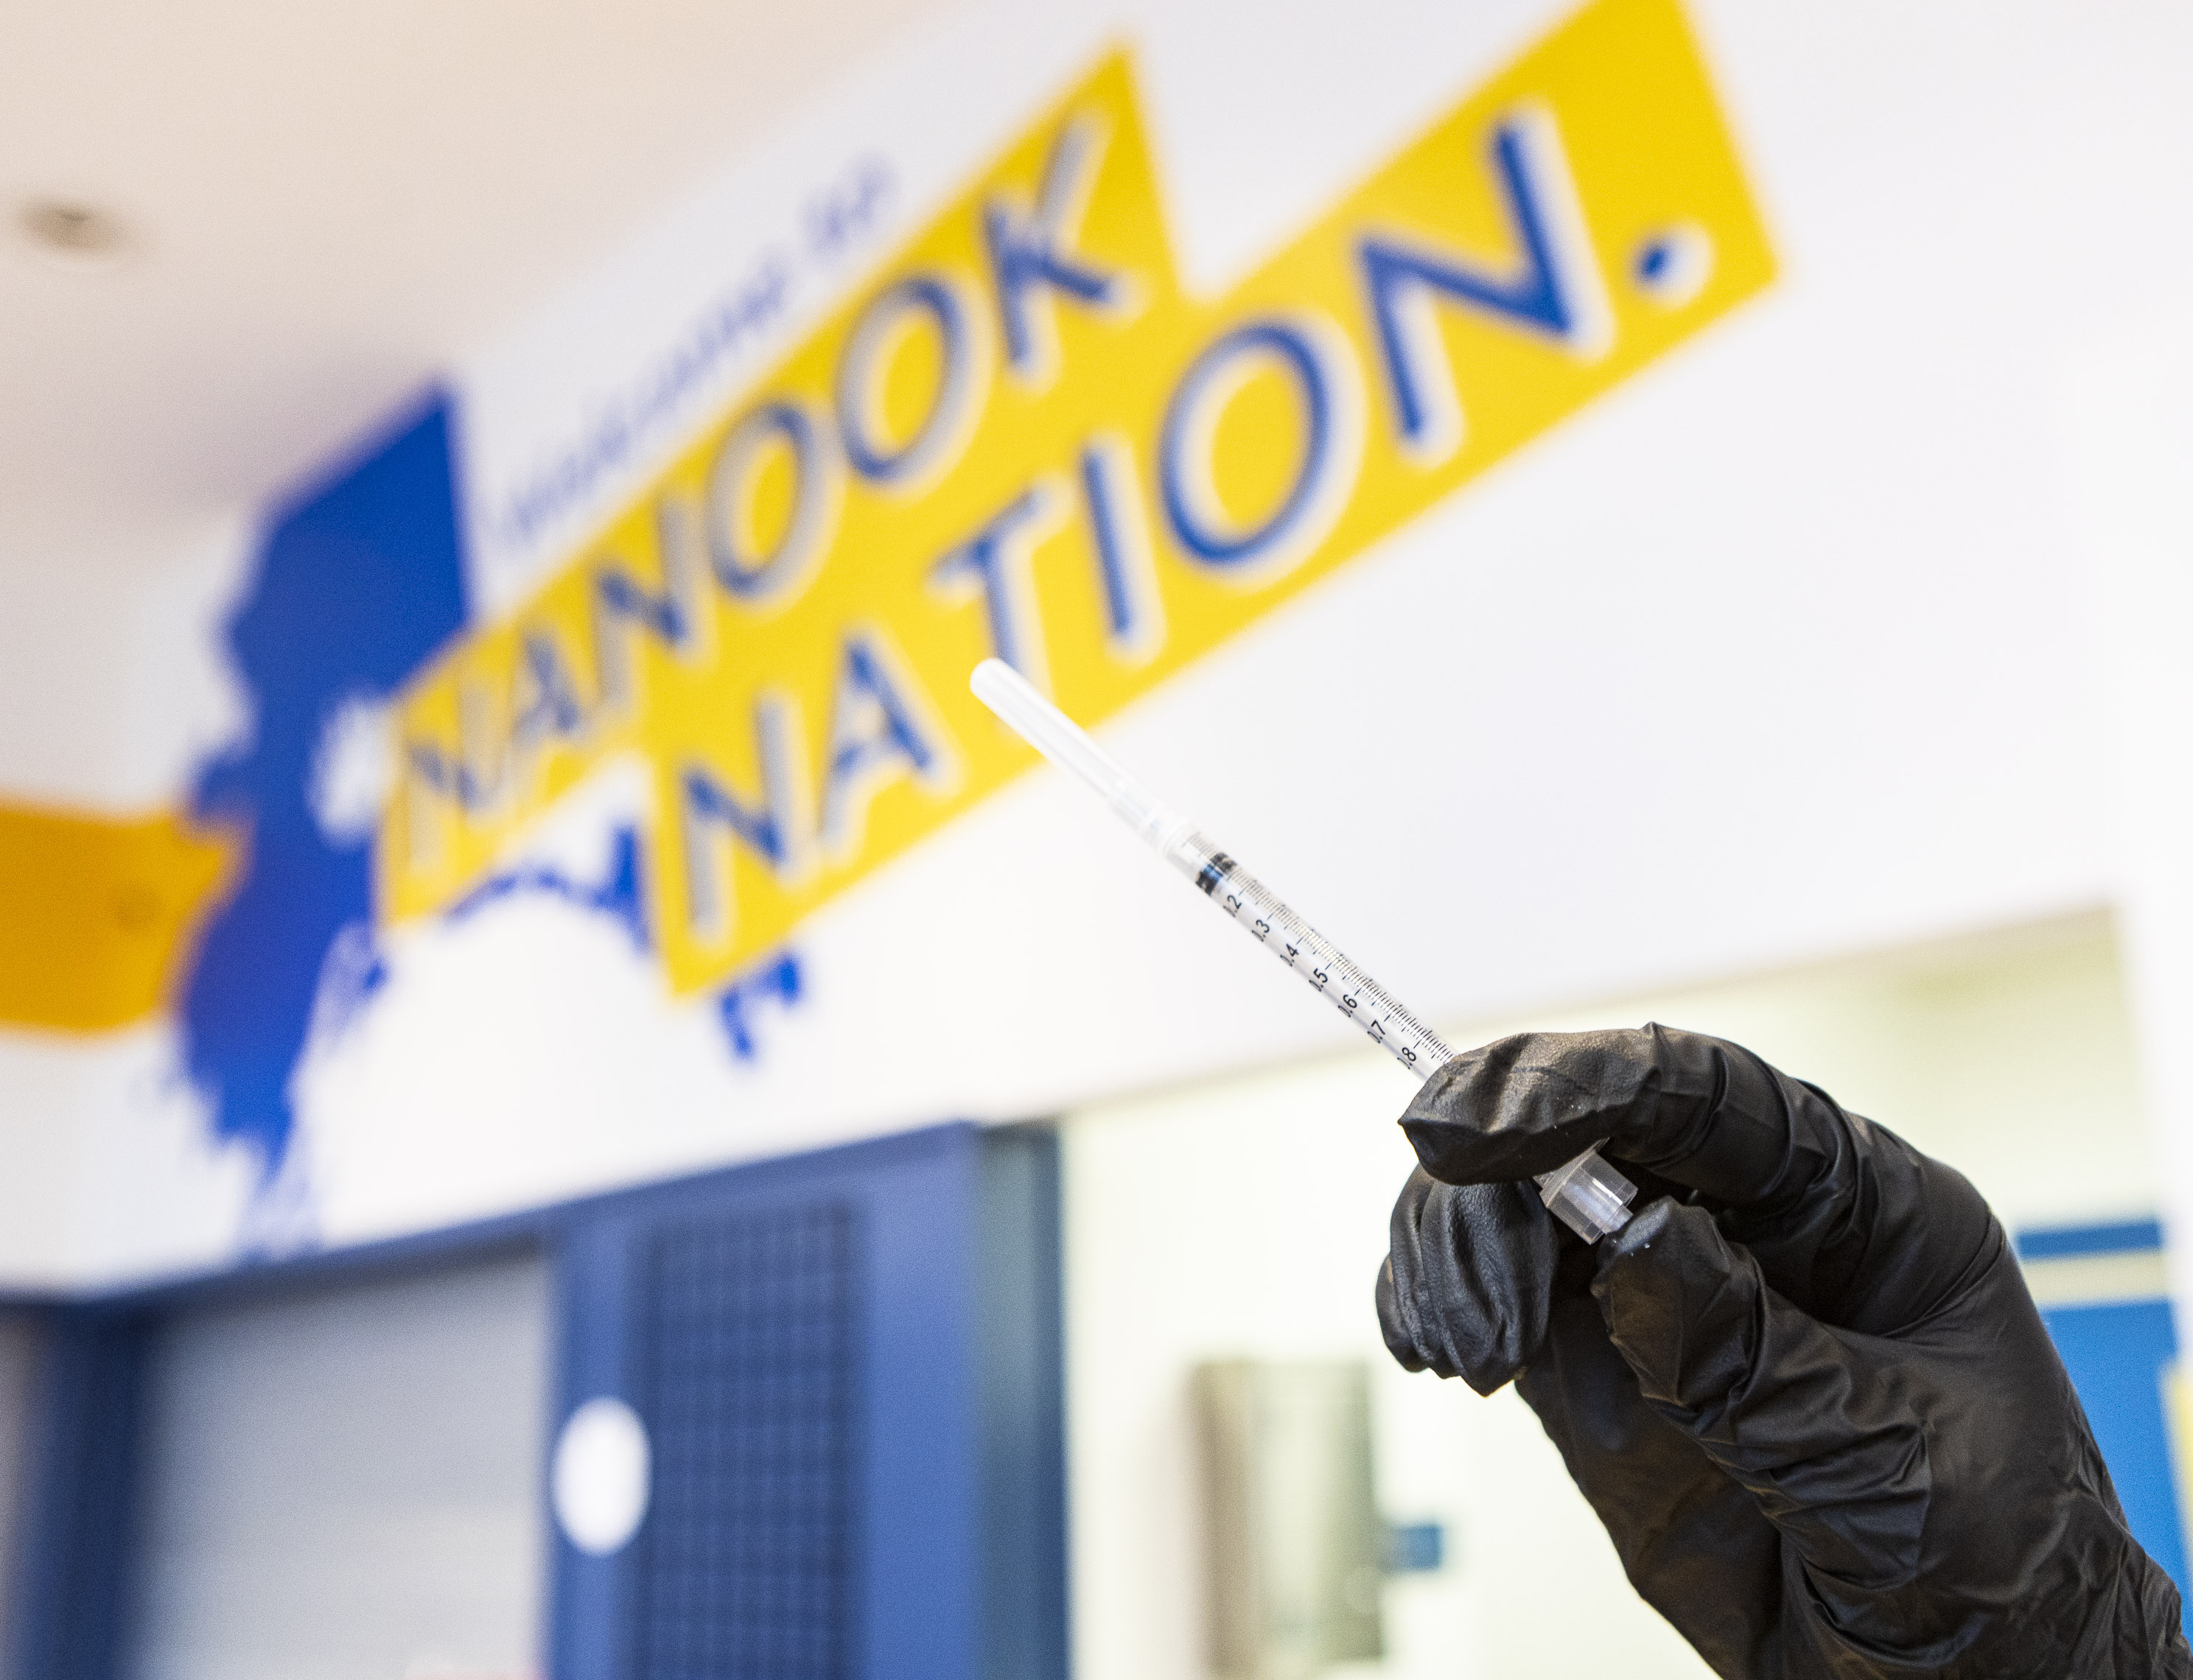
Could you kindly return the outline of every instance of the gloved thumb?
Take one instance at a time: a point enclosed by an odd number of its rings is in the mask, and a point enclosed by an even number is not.
[[[1612,1340],[1635,1374],[1645,1398],[1695,1440],[1709,1458],[1754,1497],[1817,1576],[1864,1593],[1900,1587],[1916,1575],[1932,1482],[1920,1420],[1873,1360],[1873,1339],[1839,1332],[1812,1319],[1769,1289],[1749,1252],[1729,1242],[1708,1213],[1663,1198],[1640,1212],[1619,1234],[1601,1243],[1594,1289]]]
[[[1431,1369],[1442,1377],[1461,1377],[1481,1396],[1496,1391],[1535,1356],[1546,1334],[1560,1247],[1550,1217],[1528,1185],[1502,1184],[1455,1186],[1436,1182],[1418,1168],[1411,1173],[1392,1213],[1389,1253],[1377,1281],[1377,1317],[1388,1346],[1406,1369]]]

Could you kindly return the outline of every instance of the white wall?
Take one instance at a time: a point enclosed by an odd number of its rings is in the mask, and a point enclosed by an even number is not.
[[[2193,256],[2193,31],[2180,7],[1845,5],[1696,0],[1689,6],[1782,264],[1768,293],[1144,698],[1104,729],[1107,744],[1424,1006],[1455,1019],[1647,988],[2041,917],[2103,901],[2115,881],[2099,765],[2106,734],[2084,613],[2057,374],[2111,321],[2167,318]],[[350,1243],[488,1215],[568,1194],[965,1114],[1011,1117],[1342,1047],[1348,1027],[1198,911],[1075,789],[1038,774],[846,893],[798,930],[805,984],[796,1008],[764,1009],[758,1058],[735,1059],[703,998],[681,998],[587,911],[538,894],[388,935],[388,981],[345,1031],[316,1037],[294,1072],[301,1140],[283,1185],[302,1236]],[[1568,3],[1074,0],[1035,9],[990,0],[904,41],[586,276],[454,366],[472,525],[690,332],[691,317],[860,159],[879,158],[898,184],[856,258],[804,277],[798,307],[534,551],[480,550],[479,610],[507,602],[742,385],[1114,39],[1131,45],[1172,237],[1193,286],[1223,286],[1573,6]],[[151,1039],[84,1046],[0,1033],[0,1147],[20,1140],[27,1168],[1,1187],[0,1277],[83,1283],[223,1262],[269,1222],[165,1079],[139,1076]],[[65,732],[0,718],[0,791],[108,803],[181,782],[192,754],[238,715],[207,649],[233,558],[209,533],[203,563],[136,619],[169,637],[133,689],[121,654],[73,671],[72,646],[123,606],[60,583],[0,649],[21,656]],[[610,776],[523,839],[531,859],[593,854],[630,805],[602,797]],[[1361,731],[1365,715],[1409,718],[1436,762],[1401,765]],[[1439,883],[1439,918],[1389,889],[1393,874]],[[1470,962],[1446,960],[1453,929],[1469,929]]]
[[[2193,620],[2193,499],[2187,496],[2185,463],[2193,448],[2193,337],[2179,312],[2112,320],[2110,336],[2066,371],[2065,426],[2076,468],[2084,547],[2094,573],[2108,713],[2110,769],[2118,837],[2116,896],[2123,928],[2146,1079],[2173,1192],[2166,1207],[2178,1233],[2193,1227],[2193,1060],[2187,1056],[2188,1026],[2193,1017],[2193,663],[2184,656],[2185,626]],[[2193,1245],[2179,1240],[2170,1253],[2181,1336],[2193,1340]]]
[[[1634,1680],[1703,1675],[1704,1666],[1628,1588],[1609,1545],[1531,1414],[1510,1390],[1481,1402],[1458,1384],[1400,1372],[1380,1344],[1371,1300],[1391,1203],[1413,1160],[1394,1121],[1411,1094],[1409,1077],[1368,1050],[1085,1110],[1064,1127],[1075,1655],[1079,1680],[1182,1680],[1204,1673],[1196,1473],[1186,1376],[1193,1363],[1214,1357],[1358,1357],[1372,1365],[1382,1498],[1390,1518],[1445,1522],[1454,1562],[1389,1587],[1389,1676],[1601,1680],[1611,1649]],[[1997,935],[1513,1022],[1465,1026],[1451,1042],[1472,1044],[1510,1030],[1665,1022],[1735,1038],[1967,1172],[2012,1227],[2153,1213],[2155,1186],[2113,938],[2105,919],[2091,915]]]

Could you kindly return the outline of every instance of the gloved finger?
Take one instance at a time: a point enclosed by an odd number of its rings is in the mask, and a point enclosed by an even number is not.
[[[1481,1396],[1495,1391],[1534,1355],[1544,1335],[1560,1245],[1552,1220],[1526,1185],[1488,1185],[1458,1187],[1439,1184],[1419,1169],[1412,1171],[1395,1203],[1389,1226],[1389,1254],[1380,1271],[1376,1293],[1378,1319],[1388,1347],[1406,1369],[1432,1369],[1443,1377],[1460,1377]]]
[[[1560,1451],[1569,1473],[1605,1525],[1633,1586],[1695,1647],[1717,1674],[1752,1675],[1772,1673],[1780,1632],[1782,1557],[1780,1537],[1748,1490],[1731,1479],[1686,1432],[1645,1399],[1635,1374],[1612,1341],[1590,1286],[1596,1271],[1596,1252],[1578,1243],[1565,1247],[1545,1343],[1516,1380],[1516,1387]]]
[[[1640,1030],[1517,1034],[1453,1058],[1434,1073],[1406,1111],[1401,1123],[1426,1170],[1449,1183],[1514,1180],[1546,1172],[1595,1145],[1734,1206],[1780,1188],[1795,1139],[1794,1123],[1808,1092],[1738,1046],[1651,1023]]]
[[[1448,1183],[1516,1180],[1546,1171],[1597,1144],[1612,1157],[1685,1186],[1732,1217],[1730,1233],[1755,1253],[1774,1289],[1831,1323],[1884,1334],[1922,1318],[1982,1249],[1992,1221],[1983,1201],[1961,1175],[1732,1043],[1653,1025],[1638,1031],[1517,1035],[1452,1060],[1423,1086],[1400,1122],[1426,1170]]]
[[[1836,1333],[1772,1293],[1751,1254],[1726,1240],[1714,1219],[1702,1209],[1662,1199],[1639,1213],[1622,1231],[1600,1244],[1594,1289],[1612,1344],[1635,1374],[1642,1395],[1750,1496],[1807,1563],[1817,1588],[1839,1597],[1888,1591],[1911,1582],[1918,1570],[1932,1484],[1925,1431],[1900,1387],[1874,1368],[1868,1339]]]

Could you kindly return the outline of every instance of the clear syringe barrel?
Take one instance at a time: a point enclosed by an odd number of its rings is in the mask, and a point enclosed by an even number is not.
[[[1405,1066],[1424,1080],[1452,1057],[1449,1047],[1359,967],[1183,818],[1157,799],[1010,666],[992,659],[977,666],[971,684],[977,697],[1053,763],[1087,781],[1159,854]],[[1537,1180],[1545,1205],[1589,1243],[1623,1227],[1635,1187],[1591,1149]]]

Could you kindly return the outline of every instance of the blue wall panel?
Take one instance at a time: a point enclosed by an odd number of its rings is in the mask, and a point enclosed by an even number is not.
[[[146,1339],[168,1317],[257,1294],[466,1260],[497,1249],[546,1248],[556,1277],[555,1427],[586,1399],[619,1397],[647,1420],[666,1390],[661,1339],[706,1325],[708,1283],[692,1233],[720,1235],[731,1334],[776,1325],[746,1351],[685,1348],[679,1368],[690,1404],[696,1370],[723,1369],[724,1431],[753,1423],[799,1437],[786,1462],[813,1469],[816,1429],[840,1428],[845,1453],[846,1614],[822,1657],[801,1664],[775,1660],[766,1640],[689,1643],[714,1679],[1062,1680],[1066,1671],[1065,1496],[1056,1139],[1047,1129],[956,1125],[681,1180],[468,1227],[52,1310],[39,1462],[17,1593],[10,1672],[20,1680],[108,1680],[115,1670],[136,1446],[136,1381]],[[559,1680],[686,1680],[662,1637],[644,1642],[650,1560],[665,1555],[644,1521],[632,1544],[604,1558],[552,1536],[545,1666]],[[816,1225],[843,1225],[846,1300],[816,1300],[816,1317],[845,1321],[843,1425],[804,1416],[771,1394],[773,1347],[793,1349],[792,1380],[812,1382],[814,1351],[780,1309],[813,1265],[741,1260],[739,1242]],[[684,1525],[679,1604],[708,1613],[708,1497],[684,1486],[659,1503]],[[767,1595],[789,1578],[767,1558],[738,1586],[736,1559],[725,1565],[733,1614],[780,1615]],[[799,1517],[806,1506],[730,1496],[721,1539],[772,1540],[756,1508]],[[759,1312],[739,1292],[744,1271],[781,1293]],[[685,1268],[669,1314],[658,1292],[667,1254]]]
[[[2079,1395],[2133,1534],[2151,1557],[2171,1574],[2184,1597],[2189,1595],[2184,1537],[2165,1409],[2164,1378],[2174,1363],[2177,1349],[2168,1301],[2150,1300],[2051,1307],[2042,1316]]]
[[[146,1323],[124,1311],[56,1311],[50,1318],[31,1453],[21,1553],[12,1576],[7,1672],[23,1680],[107,1680],[118,1655],[127,1559],[123,1540],[131,1521]]]
[[[763,1231],[770,1222],[841,1209],[857,1235],[860,1337],[853,1427],[855,1574],[842,1672],[869,1680],[1062,1679],[1065,1665],[1064,1500],[1055,1142],[1047,1132],[954,1126],[739,1169],[581,1204],[560,1220],[557,1254],[567,1317],[558,1420],[587,1400],[608,1395],[630,1403],[656,1434],[663,1426],[644,1326],[653,1305],[645,1271],[663,1237],[713,1220]],[[588,1558],[559,1539],[552,1669],[559,1680],[675,1680],[682,1672],[640,1637],[653,1511],[633,1544],[612,1558]]]
[[[2163,1234],[2158,1221],[2148,1220],[2020,1231],[2016,1249],[2042,1305],[2041,1315],[2076,1389],[2135,1538],[2176,1582],[2190,1617],[2193,1615],[2193,1584],[2188,1578],[2184,1517],[2176,1468],[2166,1385],[2175,1370],[2178,1355],[2172,1308],[2161,1292]],[[2080,1273],[2078,1266],[2096,1260],[2116,1263],[2116,1272]]]
[[[554,1253],[559,1317],[558,1385],[551,1434],[576,1403],[598,1395],[624,1396],[635,1386],[628,1303],[634,1266],[634,1235],[621,1220],[583,1219],[571,1222],[558,1234]],[[626,1673],[633,1556],[629,1550],[610,1557],[589,1556],[564,1541],[551,1529],[550,1620],[547,1639],[554,1673],[562,1676],[621,1677]]]

